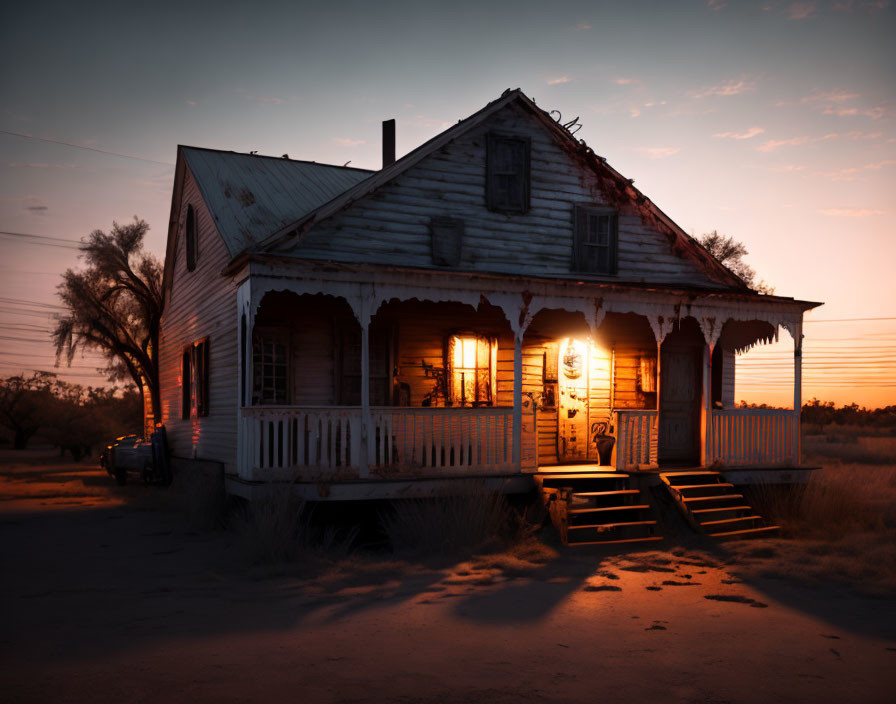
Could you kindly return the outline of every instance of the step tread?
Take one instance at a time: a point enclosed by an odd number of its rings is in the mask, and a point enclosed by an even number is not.
[[[650,505],[645,504],[641,505],[626,505],[607,507],[599,507],[575,509],[569,509],[567,514],[581,514],[603,512],[640,510],[649,509]]]
[[[568,547],[593,545],[606,545],[655,541],[665,540],[663,536],[649,536],[643,537],[602,541],[572,542],[567,543]]]
[[[729,506],[705,509],[692,509],[691,513],[696,515],[699,514],[703,514],[736,510],[752,510],[752,507],[748,505],[743,505],[739,506]],[[714,499],[718,497],[710,497]]]
[[[609,529],[619,527],[649,525],[656,525],[658,521],[652,520],[645,520],[647,521],[624,522],[619,522],[603,524],[583,525],[567,525],[567,531],[602,528]]]
[[[539,473],[535,476],[541,479],[581,479],[585,480],[594,479],[621,479],[628,478],[629,474],[613,473],[596,473],[582,472],[572,474],[566,473],[562,474],[558,473]]]
[[[722,473],[715,471],[697,470],[695,471],[664,472],[660,473],[660,477],[670,477],[687,476],[714,475],[718,476]]]
[[[711,537],[731,537],[741,535],[776,532],[780,530],[780,526],[765,526],[765,527],[746,529],[727,532],[713,533],[707,534]]]
[[[728,483],[723,483],[718,483],[697,484],[689,485],[670,485],[670,488],[677,490],[688,489],[694,489],[699,488],[703,489],[708,488],[732,488],[734,484]]]
[[[701,522],[700,525],[703,527],[711,526],[734,523],[742,521],[758,519],[763,518],[759,515],[749,515],[735,518]]]
[[[641,492],[637,489],[625,489],[623,490],[604,491],[582,492],[575,491],[572,495],[574,499],[576,497],[601,496],[626,495],[637,494]]]
[[[739,494],[722,494],[722,495],[699,497],[681,497],[681,501],[688,503],[715,500],[728,500],[743,499],[743,495]]]

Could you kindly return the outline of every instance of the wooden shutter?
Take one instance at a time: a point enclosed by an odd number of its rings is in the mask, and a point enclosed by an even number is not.
[[[207,416],[209,412],[209,347],[208,340],[204,340],[195,346],[196,372],[196,394],[197,416]]]
[[[431,221],[432,256],[433,264],[437,266],[455,267],[459,266],[461,259],[462,243],[464,231],[464,220],[443,216],[434,216]]]
[[[197,246],[197,239],[195,210],[192,205],[188,205],[185,227],[185,236],[186,264],[188,271],[194,271],[196,264]]]
[[[192,397],[192,365],[191,360],[192,352],[192,348],[186,348],[182,355],[182,398],[181,419],[189,419],[191,415]]]

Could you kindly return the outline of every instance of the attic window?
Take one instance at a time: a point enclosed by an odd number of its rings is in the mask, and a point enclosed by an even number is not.
[[[192,271],[196,268],[197,246],[196,219],[194,207],[192,205],[188,205],[185,227],[186,263],[188,271]]]
[[[530,141],[525,138],[504,136],[491,133],[487,134],[487,206],[489,210],[508,213],[524,213],[528,211],[530,198]]]
[[[574,258],[572,265],[573,270],[584,273],[613,274],[617,273],[618,218],[615,209],[576,206],[575,212]]]

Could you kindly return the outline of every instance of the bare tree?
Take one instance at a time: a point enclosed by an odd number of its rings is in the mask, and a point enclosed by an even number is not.
[[[755,282],[756,272],[742,259],[749,253],[743,243],[736,241],[733,237],[721,235],[716,230],[704,235],[697,240],[706,249],[721,263],[741,279],[751,288],[761,293],[768,294],[773,294],[775,289],[763,280]]]
[[[115,222],[109,234],[95,230],[80,247],[87,266],[83,271],[66,270],[57,292],[68,311],[58,319],[53,335],[58,358],[64,357],[69,365],[79,348],[99,350],[108,360],[109,381],[130,380],[139,388],[149,393],[154,420],[160,420],[158,365],[159,326],[163,308],[161,288],[162,268],[155,256],[143,251],[143,240],[149,228],[147,223],[135,217],[133,223],[121,225]]]

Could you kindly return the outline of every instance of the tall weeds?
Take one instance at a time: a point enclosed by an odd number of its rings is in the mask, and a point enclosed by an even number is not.
[[[253,564],[264,565],[339,559],[351,551],[358,533],[357,527],[342,531],[332,526],[319,526],[314,523],[313,511],[302,499],[295,497],[288,486],[273,486],[264,496],[253,499],[236,517],[235,525],[244,553]]]
[[[427,558],[463,557],[479,551],[501,548],[521,531],[521,522],[502,495],[487,491],[484,484],[460,483],[448,487],[439,498],[397,500],[380,515],[380,524],[395,553]]]

